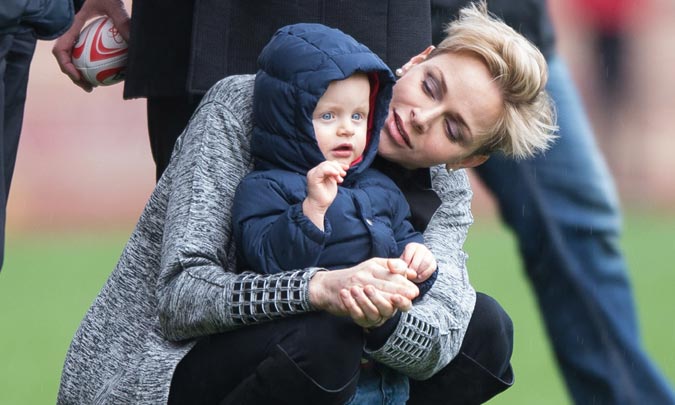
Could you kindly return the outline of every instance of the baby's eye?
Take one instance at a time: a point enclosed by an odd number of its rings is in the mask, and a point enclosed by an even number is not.
[[[326,120],[331,120],[333,118],[333,114],[329,112],[328,112],[321,114],[321,119]]]
[[[353,113],[351,117],[352,120],[358,121],[363,119],[363,114],[359,113]]]

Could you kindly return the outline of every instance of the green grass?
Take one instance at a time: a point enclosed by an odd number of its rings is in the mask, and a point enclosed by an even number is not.
[[[54,404],[63,359],[70,340],[81,318],[118,258],[129,231],[118,232],[32,235],[9,235],[6,262],[0,277],[0,404]],[[513,237],[496,222],[478,217],[476,225],[472,228],[466,247],[470,255],[469,266],[472,281],[476,288],[489,293],[499,300],[513,318],[517,330],[513,362],[518,382],[513,388],[492,400],[490,404],[565,404],[570,402],[555,367],[534,301],[520,267]],[[645,346],[672,383],[675,379],[675,356],[672,345],[675,340],[675,325],[669,313],[675,306],[675,274],[672,270],[675,259],[675,217],[631,216],[626,223],[623,244],[632,273]]]
[[[491,400],[489,404],[567,404],[571,403],[555,364],[532,292],[521,268],[520,259],[516,252],[516,242],[510,232],[493,219],[476,218],[476,223],[471,229],[465,247],[470,256],[468,266],[472,283],[478,290],[488,293],[497,299],[507,310],[514,322],[515,343],[512,363],[516,374],[516,384],[510,389]],[[640,215],[632,215],[625,220],[622,244],[628,263],[636,299],[643,340],[647,351],[672,384],[675,380],[675,355],[671,347],[675,341],[675,324],[672,320],[672,310],[675,306],[675,274],[672,270],[675,262],[675,216],[660,217]]]
[[[62,363],[71,338],[85,312],[116,262],[127,236],[120,233],[99,235],[89,233],[65,235],[33,235],[9,236],[5,264],[0,275],[0,376],[0,404],[55,404]]]

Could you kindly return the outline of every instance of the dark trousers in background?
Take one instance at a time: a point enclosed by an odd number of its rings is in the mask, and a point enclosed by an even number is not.
[[[23,118],[30,64],[35,50],[36,38],[31,30],[16,33],[0,35],[0,160],[0,258],[0,269],[2,265],[4,256],[6,209],[17,153]]]
[[[151,152],[156,165],[156,180],[158,181],[169,162],[176,139],[180,136],[189,121],[192,114],[198,105],[201,98],[200,96],[187,96],[185,97],[156,97],[148,98],[147,103],[147,109],[148,129],[150,141]]]

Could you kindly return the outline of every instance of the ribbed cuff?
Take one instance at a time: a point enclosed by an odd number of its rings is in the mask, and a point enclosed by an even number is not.
[[[308,311],[312,311],[316,310],[312,305],[310,300],[310,296],[309,287],[311,279],[318,271],[324,271],[327,269],[317,268],[309,268],[303,275],[303,280],[304,284],[302,287],[302,305],[304,309]]]
[[[366,348],[372,351],[379,350],[386,342],[395,330],[401,318],[401,312],[397,310],[396,314],[379,327],[372,329],[366,335]]]

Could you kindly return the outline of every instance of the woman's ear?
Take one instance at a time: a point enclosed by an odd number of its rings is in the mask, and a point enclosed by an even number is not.
[[[411,68],[415,65],[422,63],[435,48],[432,44],[423,51],[417,55],[413,56],[408,62],[401,67],[401,76],[407,72]]]
[[[463,168],[469,168],[476,167],[482,164],[488,160],[489,155],[473,155],[456,162],[446,164],[446,169],[457,170]]]

